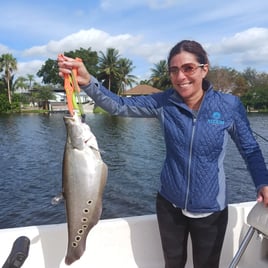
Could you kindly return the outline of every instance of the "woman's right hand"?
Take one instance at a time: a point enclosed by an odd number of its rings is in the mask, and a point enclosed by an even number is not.
[[[65,55],[60,55],[58,58],[59,75],[60,75],[63,79],[65,74],[70,74],[72,69],[75,68],[77,69],[77,81],[80,86],[87,85],[90,83],[90,79],[91,77],[84,64],[82,61],[79,61],[69,57],[63,56]]]

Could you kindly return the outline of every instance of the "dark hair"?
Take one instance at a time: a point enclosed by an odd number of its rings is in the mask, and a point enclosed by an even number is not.
[[[182,40],[182,41],[176,44],[171,50],[168,57],[168,66],[170,66],[170,62],[171,60],[175,55],[179,54],[184,51],[187,52],[191,53],[195,55],[197,60],[200,64],[209,64],[209,62],[208,57],[206,52],[203,48],[198,42],[189,40]]]

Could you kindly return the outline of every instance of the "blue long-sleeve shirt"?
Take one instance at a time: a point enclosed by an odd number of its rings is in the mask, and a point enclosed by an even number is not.
[[[211,85],[206,91],[198,112],[193,112],[183,101],[177,92],[173,89],[146,96],[126,97],[121,97],[108,90],[92,76],[90,84],[81,88],[99,105],[113,115],[136,117],[157,117],[163,130],[166,148],[166,155],[161,174],[161,187],[159,191],[165,198],[178,207],[194,213],[204,213],[222,210],[227,206],[226,191],[226,183],[223,163],[229,134],[233,139],[246,164],[254,182],[257,191],[263,186],[268,185],[268,172],[260,148],[253,135],[243,105],[237,97],[230,94],[226,94],[215,91]]]

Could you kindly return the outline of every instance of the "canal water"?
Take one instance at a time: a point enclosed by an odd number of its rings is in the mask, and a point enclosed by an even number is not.
[[[62,113],[36,115],[38,114],[0,115],[0,228],[5,228],[44,224],[60,223],[65,222],[65,211],[63,202],[57,206],[51,205],[51,199],[61,191],[61,176],[62,160],[66,133]],[[165,154],[163,139],[159,124],[156,119],[134,118],[123,118],[97,114],[88,114],[86,120],[97,138],[102,155],[109,168],[109,176],[104,195],[102,219],[155,213],[155,197],[159,184],[159,176]],[[255,200],[255,190],[244,163],[232,141],[230,140],[225,162],[225,168],[227,180],[229,203]],[[255,132],[267,139],[268,135],[267,127],[268,123],[268,115],[255,113],[248,115],[252,128]],[[268,166],[268,143],[261,138],[257,138]]]

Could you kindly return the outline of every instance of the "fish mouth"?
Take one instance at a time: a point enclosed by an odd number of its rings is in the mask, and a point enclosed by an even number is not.
[[[68,113],[64,115],[64,119],[66,120],[70,120],[74,121],[80,119],[82,121],[81,117],[75,113],[73,114],[75,115],[71,115],[70,113]]]
[[[66,113],[64,116],[64,117],[69,118],[73,118],[75,116],[70,114],[71,113]]]

